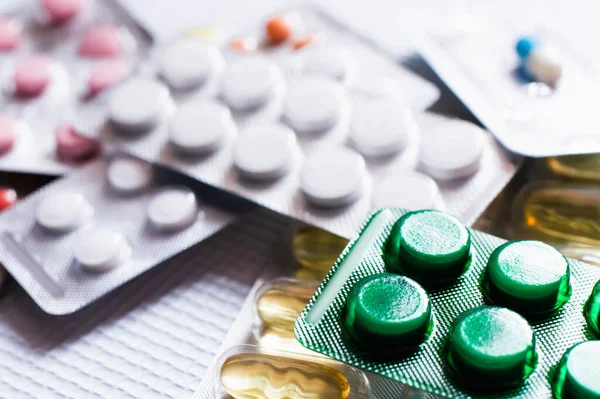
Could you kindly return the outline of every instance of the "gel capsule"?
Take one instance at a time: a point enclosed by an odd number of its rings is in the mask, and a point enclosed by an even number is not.
[[[350,394],[350,384],[346,377],[339,371],[325,364],[284,356],[279,356],[263,353],[243,353],[229,356],[220,368],[220,381],[224,390],[235,399],[301,399],[305,398],[318,399],[347,399]]]
[[[595,286],[592,292],[587,300],[585,304],[584,310],[584,314],[589,327],[599,338],[600,336],[600,281],[598,281]]]
[[[552,376],[552,388],[554,395],[557,399],[600,399],[600,341],[587,341],[576,345],[569,349],[563,356]]]
[[[440,280],[449,280],[457,278],[463,273],[470,264],[471,254],[471,235],[467,228],[453,216],[439,211],[431,210],[425,210],[408,213],[401,217],[394,225],[385,245],[384,252],[384,258],[387,270],[394,273],[404,274],[424,284],[433,283]]]
[[[557,309],[566,303],[571,294],[569,262],[557,249],[538,241],[511,241],[500,246],[493,251],[488,260],[483,280],[483,292],[487,299],[496,305],[507,307],[524,314],[546,313]]]
[[[570,155],[555,157],[549,157],[547,160],[548,167],[555,174],[573,179],[582,180],[587,180],[600,181],[600,154],[579,154],[577,155]]]
[[[508,309],[497,307],[480,307],[463,312],[453,323],[448,334],[448,340],[445,348],[447,365],[452,375],[469,387],[476,389],[488,389],[493,390],[521,384],[533,371],[537,363],[537,355],[535,349],[535,338],[534,333],[527,321],[520,315]]]
[[[349,242],[347,239],[343,238],[317,227],[307,226],[299,229],[295,234],[292,243],[292,253],[295,260],[305,268],[321,272],[328,272]]]
[[[364,278],[354,285],[348,295],[342,315],[342,324],[346,332],[358,345],[376,353],[411,351],[426,340],[432,329],[431,303],[427,294],[421,286],[407,277],[385,273],[381,273]]]

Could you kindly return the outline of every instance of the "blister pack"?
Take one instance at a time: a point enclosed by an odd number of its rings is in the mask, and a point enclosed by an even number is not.
[[[538,241],[506,241],[467,228],[454,217],[435,210],[410,212],[397,209],[382,209],[372,214],[356,237],[346,248],[296,323],[295,333],[300,342],[308,348],[349,364],[446,397],[547,398],[596,397],[600,392],[597,362],[600,307],[600,269],[584,263],[568,259],[551,246]]]
[[[252,206],[235,198],[227,196],[186,176],[126,154],[117,153],[90,163],[69,175],[43,187],[0,215],[0,258],[3,265],[44,311],[53,314],[72,313],[147,270],[215,233],[234,220],[236,215]]]
[[[214,45],[184,36],[156,51],[154,76],[141,75],[125,82],[109,92],[87,111],[106,123],[102,129],[88,128],[106,145],[118,147],[177,169],[204,182],[246,198],[281,213],[295,217],[345,236],[351,235],[372,207],[388,206],[445,208],[470,225],[514,173],[517,166],[487,133],[470,123],[418,112],[436,100],[437,91],[421,79],[400,68],[392,59],[326,16],[310,8],[291,11],[273,18],[260,30],[235,38],[221,51]],[[129,101],[134,98],[146,98],[141,102]],[[84,117],[89,122],[95,117]]]
[[[100,155],[101,143],[81,135],[74,126],[78,108],[83,106],[104,90],[128,76],[148,51],[151,41],[115,2],[100,0],[57,1],[52,0],[27,0],[16,4],[11,9],[0,12],[0,107],[0,169],[54,175],[58,175]]]
[[[505,146],[514,152],[534,157],[599,152],[600,148],[594,128],[599,121],[593,103],[600,86],[597,76],[599,62],[588,49],[590,32],[581,28],[594,26],[595,13],[578,17],[572,15],[575,9],[582,8],[563,5],[547,7],[537,1],[529,4],[536,11],[515,13],[514,9],[523,4],[511,1],[511,5],[485,5],[474,2],[455,3],[438,14],[432,12],[426,34],[419,44],[419,51],[439,75],[483,124],[492,131]]]

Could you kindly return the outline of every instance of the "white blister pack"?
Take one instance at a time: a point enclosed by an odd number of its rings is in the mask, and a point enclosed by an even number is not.
[[[31,194],[0,216],[0,258],[3,265],[44,311],[53,314],[66,314],[74,312],[149,269],[217,232],[234,220],[236,214],[248,209],[248,204],[227,196],[186,176],[127,154],[118,153],[95,161]]]
[[[237,38],[220,53],[214,45],[184,37],[155,52],[155,74],[141,75],[126,81],[100,98],[87,112],[96,116],[80,119],[106,121],[104,128],[87,128],[106,145],[121,148],[178,170],[211,185],[236,194],[281,213],[309,222],[344,236],[351,236],[367,213],[375,207],[386,206],[444,208],[471,224],[516,171],[516,165],[487,133],[472,124],[420,112],[434,101],[437,93],[429,84],[400,68],[391,58],[311,7],[282,14],[291,27],[296,26],[300,33],[281,44],[254,48],[252,38],[261,37],[261,30]],[[313,40],[298,49],[297,43],[307,35]],[[132,103],[132,96],[145,100]],[[192,70],[186,67],[190,62],[197,66]]]
[[[101,143],[81,135],[73,124],[78,108],[84,106],[102,91],[130,75],[150,47],[150,40],[115,2],[100,0],[59,1],[55,0],[27,0],[0,14],[0,169],[5,170],[57,175],[72,169],[101,154]]]
[[[547,3],[533,2],[527,5],[511,1],[512,6],[506,3],[494,5],[469,2],[453,4],[437,15],[433,13],[425,34],[418,46],[425,59],[481,122],[511,151],[533,157],[600,152],[600,142],[597,138],[596,127],[600,121],[596,110],[595,99],[600,88],[597,72],[600,64],[589,49],[590,32],[581,28],[594,26],[594,12],[587,16],[574,12],[585,8],[568,4],[546,7]],[[535,55],[522,58],[518,55],[517,44],[521,37],[531,37],[536,42]],[[536,9],[528,12],[524,8]]]

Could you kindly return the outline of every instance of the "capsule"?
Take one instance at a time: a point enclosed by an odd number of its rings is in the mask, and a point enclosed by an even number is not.
[[[549,168],[554,174],[577,180],[585,180],[600,181],[600,154],[584,154],[580,155],[570,155],[555,157],[549,157],[547,160],[547,164]]]
[[[265,327],[270,327],[274,329],[286,331],[293,331],[295,322],[298,317],[316,291],[319,285],[317,282],[310,282],[286,278],[281,278],[268,283],[264,289],[259,293],[256,302],[256,309],[258,316]]]
[[[305,267],[301,267],[295,271],[294,277],[299,280],[308,281],[321,281],[325,278],[329,271],[321,271],[313,270]]]
[[[260,335],[258,338],[258,343],[261,348],[266,348],[272,350],[276,350],[313,356],[314,357],[325,357],[317,352],[314,352],[306,348],[298,342],[293,331],[288,331],[267,327],[261,331]]]
[[[316,227],[308,226],[299,229],[294,236],[292,244],[292,251],[294,259],[301,265],[306,268],[323,272],[328,272],[348,243],[347,239],[338,236]]]

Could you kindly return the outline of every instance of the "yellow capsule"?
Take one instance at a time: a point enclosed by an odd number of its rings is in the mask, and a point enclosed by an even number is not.
[[[306,306],[320,284],[316,282],[310,282],[286,278],[282,278],[271,281],[264,290],[260,292],[256,301],[256,307],[258,315],[265,326],[285,331],[293,331],[295,321]]]
[[[344,399],[349,397],[350,391],[350,384],[346,377],[339,371],[327,365],[300,359],[263,353],[241,353],[228,357],[220,368],[220,378],[222,386],[228,394],[237,399]]]
[[[347,239],[338,236],[321,229],[314,227],[303,227],[298,230],[293,238],[292,249],[294,259],[302,266],[313,270],[322,271],[329,271],[341,253],[348,243]]]
[[[300,267],[295,274],[295,278],[299,280],[308,281],[322,281],[328,273],[328,271],[319,271],[311,269],[304,267]]]
[[[552,172],[558,175],[568,177],[574,179],[591,180],[600,181],[600,154],[584,154],[582,155],[571,155],[556,157],[551,157],[547,159],[548,166]]]
[[[270,328],[266,328],[261,333],[259,339],[259,345],[264,348],[267,348],[271,350],[276,350],[302,354],[317,357],[324,357],[324,356],[316,352],[309,350],[299,343],[295,336],[293,331],[287,331]]]

